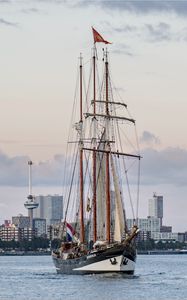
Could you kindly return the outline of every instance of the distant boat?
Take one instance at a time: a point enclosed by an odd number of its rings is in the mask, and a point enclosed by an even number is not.
[[[67,208],[65,214],[65,219],[61,227],[61,233],[62,243],[60,247],[52,251],[52,257],[58,273],[67,274],[87,274],[115,272],[113,273],[133,274],[135,269],[136,253],[136,245],[135,241],[139,230],[135,221],[133,227],[129,230],[127,226],[125,208],[124,194],[123,189],[130,190],[128,183],[126,162],[136,163],[139,169],[140,157],[139,151],[130,153],[123,150],[128,149],[123,139],[125,135],[125,127],[135,127],[135,120],[128,115],[127,106],[123,101],[116,101],[112,85],[109,64],[108,53],[108,49],[103,50],[103,78],[99,86],[97,79],[97,65],[98,61],[97,54],[96,43],[100,42],[109,44],[93,27],[94,45],[92,52],[91,67],[92,65],[89,84],[92,88],[91,95],[89,91],[84,104],[83,99],[83,68],[82,57],[80,58],[79,73],[79,110],[79,121],[75,126],[77,133],[77,139],[68,142],[75,147],[74,155],[76,157],[72,159],[72,175],[69,186],[69,191],[66,196],[66,200]],[[74,225],[70,224],[70,216],[69,211],[74,212],[77,219]],[[76,201],[74,206],[69,204]],[[78,163],[78,171],[75,170]],[[78,183],[78,189],[74,188]],[[74,104],[74,109],[78,107]],[[139,182],[139,173],[138,178],[137,182]]]

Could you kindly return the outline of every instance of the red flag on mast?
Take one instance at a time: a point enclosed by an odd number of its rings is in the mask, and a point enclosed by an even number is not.
[[[94,40],[94,43],[98,42],[102,42],[106,44],[111,44],[111,43],[103,39],[103,37],[92,27],[93,36]]]

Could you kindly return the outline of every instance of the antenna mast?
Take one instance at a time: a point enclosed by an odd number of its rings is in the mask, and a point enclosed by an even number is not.
[[[30,221],[30,228],[33,229],[33,209],[36,209],[39,205],[39,204],[35,202],[34,197],[32,193],[32,167],[33,163],[30,159],[30,161],[28,161],[29,171],[29,194],[27,198],[28,199],[24,204],[25,208],[28,209],[28,214]]]

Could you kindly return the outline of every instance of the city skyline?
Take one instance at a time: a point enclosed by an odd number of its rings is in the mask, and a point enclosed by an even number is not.
[[[186,53],[187,47],[187,24],[185,18],[187,14],[187,4],[181,1],[177,2],[173,1],[162,2],[154,1],[117,1],[113,2],[103,1],[96,2],[80,1],[24,1],[0,1],[1,14],[0,19],[1,45],[0,58],[1,70],[0,74],[1,90],[0,95],[1,109],[0,116],[2,124],[0,131],[0,219],[20,213],[27,213],[22,206],[26,199],[28,182],[27,161],[31,158],[34,162],[33,176],[34,194],[48,194],[62,193],[62,183],[65,145],[73,101],[76,78],[76,68],[81,51],[85,62],[89,60],[92,41],[91,25],[95,27],[105,38],[113,43],[108,49],[111,54],[111,66],[113,70],[115,84],[122,97],[127,103],[130,111],[137,122],[138,133],[142,157],[140,200],[140,216],[146,216],[145,204],[154,191],[164,196],[167,223],[172,225],[178,231],[186,230],[186,210],[187,149],[185,113],[186,109],[186,84],[185,79],[187,71]],[[99,45],[97,54],[101,56],[101,49]]]
[[[40,196],[36,196],[35,199],[36,203],[38,203],[38,206],[34,212],[34,218],[39,218],[46,219],[46,225],[50,225],[58,223],[63,219],[63,196],[59,195],[46,195],[48,196],[38,195]]]

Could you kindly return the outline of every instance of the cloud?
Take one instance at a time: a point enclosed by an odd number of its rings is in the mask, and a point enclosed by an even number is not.
[[[132,57],[130,56],[134,56],[134,54],[129,46],[121,43],[114,46],[114,48],[113,53],[126,55]]]
[[[185,149],[168,147],[162,150],[155,150],[150,147],[142,150],[141,153],[142,157],[141,164],[141,184],[153,186],[159,185],[170,184],[174,186],[186,186],[187,176],[187,150]],[[64,177],[67,179],[65,184],[69,184],[72,165],[72,159],[69,158],[65,171],[65,157],[62,155],[55,155],[52,160],[42,161],[44,162],[34,163],[32,170],[33,172],[33,186],[62,186]],[[27,156],[20,156],[10,157],[0,151],[0,186],[24,187],[28,185],[28,160],[31,159]],[[143,133],[144,140],[154,140],[155,136],[149,133]],[[133,183],[137,182],[137,179],[130,172],[130,182]],[[77,178],[76,174],[74,178]]]
[[[113,1],[105,0],[97,0],[93,1],[87,0],[70,0],[72,1],[66,0],[34,0],[31,2],[36,3],[40,2],[43,3],[51,3],[59,5],[64,5],[75,8],[86,8],[89,6],[98,6],[106,10],[112,11],[116,10],[121,11],[126,11],[132,13],[140,14],[159,13],[163,12],[165,13],[169,13],[173,12],[184,17],[187,13],[187,1],[183,0],[162,0],[164,1],[158,0],[117,0]],[[0,4],[7,3],[14,3],[14,1],[8,0],[0,0]],[[30,4],[29,0],[27,3]]]
[[[58,154],[54,156],[52,160],[42,161],[44,162],[39,162],[38,164],[33,166],[33,184],[37,185],[41,185],[62,186],[64,177],[64,175],[63,171],[65,167],[65,157],[62,155],[58,155]],[[66,176],[69,177],[69,167],[67,167],[66,170]]]
[[[169,13],[173,12],[181,16],[185,16],[187,13],[187,1],[183,0],[127,0],[117,0],[113,1],[107,0],[97,0],[93,1],[87,0],[51,0],[50,2],[54,3],[55,4],[64,4],[70,7],[76,8],[86,8],[90,6],[97,6],[109,11],[114,11],[114,10],[122,12],[122,11],[126,11],[132,13],[140,14],[159,13],[163,12],[164,13]],[[48,2],[45,0],[40,0],[40,2]]]
[[[26,169],[25,167],[29,158],[25,156],[18,156],[10,158],[5,154],[1,152],[0,153],[0,185],[4,185],[17,186],[26,185],[27,180]]]
[[[7,26],[12,26],[17,27],[18,25],[18,23],[11,22],[6,20],[2,18],[0,18],[0,24]]]
[[[33,182],[33,186],[40,186],[44,185],[51,186],[56,186],[69,185],[71,181],[72,167],[75,161],[71,156],[65,159],[65,155],[57,154],[50,160],[42,161],[36,162],[38,163],[33,162],[32,172]],[[31,160],[28,156],[17,156],[11,157],[0,151],[0,186],[24,187],[28,185],[28,161]],[[76,175],[74,179],[77,179]]]
[[[31,159],[27,156],[20,156],[10,157],[4,153],[0,152],[0,186],[28,186],[28,160]],[[64,162],[64,157],[61,155],[57,155],[50,161],[46,161],[37,163],[33,165],[33,185],[45,185],[49,184],[55,186],[62,185],[63,166]]]
[[[169,13],[174,12],[179,15],[186,15],[187,13],[187,2],[185,1],[172,1],[144,0],[139,0],[123,1],[119,0],[113,1],[102,0],[100,1],[96,1],[92,2],[88,1],[79,1],[80,6],[81,5],[85,4],[89,5],[93,4],[96,5],[96,4],[101,6],[105,9],[113,10],[126,11],[133,13],[138,13],[143,14],[154,13],[152,12],[161,13],[159,12]]]
[[[119,33],[123,32],[121,33],[127,33],[137,31],[138,28],[136,26],[132,25],[122,25],[124,26],[117,27],[113,27],[113,31],[115,31]],[[112,24],[109,25],[112,26]]]
[[[154,135],[154,134],[148,131],[144,131],[142,134],[142,136],[140,138],[140,143],[147,144],[160,144],[160,142],[159,138]]]
[[[125,23],[122,22],[121,24],[117,26],[112,23],[108,22],[103,22],[104,26],[108,29],[109,27],[110,29],[111,34],[118,34],[120,37],[121,41],[126,40],[126,41],[130,38],[131,41],[135,39],[140,39],[140,38],[147,42],[152,42],[173,41],[177,41],[182,40],[186,41],[187,33],[187,29],[186,27],[178,28],[172,26],[172,24],[167,23],[164,21],[159,21],[161,22],[145,23],[139,24],[139,26],[129,25]],[[116,54],[117,53],[123,53],[131,56],[135,56],[130,46],[125,43],[122,42],[117,45],[114,44]]]
[[[170,25],[166,23],[162,22],[159,22],[161,23],[155,25],[149,24],[145,24],[145,26],[148,36],[148,38],[151,42],[154,41],[158,42],[159,41],[171,40],[173,37],[173,35],[170,29]]]
[[[111,24],[112,31],[121,34],[125,34],[126,38],[128,34],[128,36],[139,39],[140,37],[144,37],[144,39],[148,42],[152,42],[173,41],[177,41],[182,40],[186,41],[187,35],[187,28],[185,27],[182,28],[177,30],[176,28],[171,28],[173,27],[169,24],[165,22],[159,22],[155,24],[147,23],[140,25],[139,27],[135,26],[122,25],[118,27],[116,27]],[[121,44],[120,47],[125,50],[128,50],[129,46]]]
[[[21,10],[22,12],[28,14],[32,13],[36,13],[40,12],[40,10],[36,8],[32,7],[33,8],[23,9]]]
[[[148,148],[143,150],[142,153],[143,158],[141,164],[142,165],[141,170],[141,183],[145,185],[171,184],[175,186],[186,186],[187,176],[187,150],[185,149],[170,147],[159,151]]]
[[[163,2],[159,1],[146,0],[146,1],[135,0],[129,1],[122,1],[118,0],[114,1],[104,1],[106,0],[100,1],[100,3],[103,7],[106,7],[110,9],[124,10],[132,12],[147,13],[151,11],[159,11],[167,9],[170,7],[167,3],[163,3],[164,1]]]

